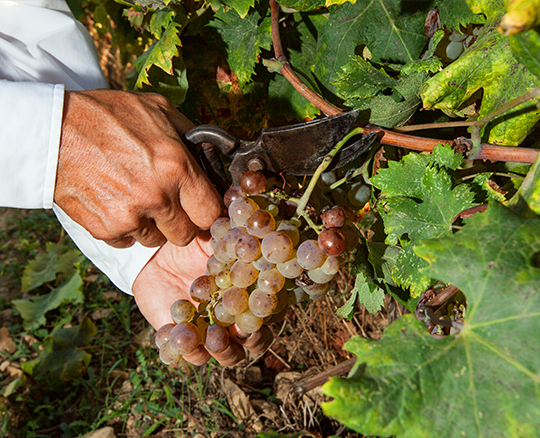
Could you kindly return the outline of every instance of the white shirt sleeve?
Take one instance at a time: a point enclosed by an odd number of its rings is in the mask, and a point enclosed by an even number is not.
[[[100,67],[93,42],[83,25],[74,19],[64,0],[0,0],[0,206],[20,208],[49,208],[53,207],[58,219],[82,252],[124,292],[130,293],[133,282],[140,271],[156,251],[137,244],[127,249],[115,249],[91,237],[89,233],[67,216],[53,201],[62,119],[64,89],[77,90],[108,87]]]

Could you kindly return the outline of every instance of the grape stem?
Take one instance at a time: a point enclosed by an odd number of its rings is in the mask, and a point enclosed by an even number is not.
[[[340,141],[336,145],[324,158],[314,173],[306,189],[298,202],[296,213],[298,217],[303,217],[308,223],[313,228],[311,219],[306,211],[306,207],[320,177],[329,166],[336,155],[347,142],[348,140],[362,132],[362,128],[356,128],[352,130]],[[314,228],[316,232],[318,228]]]

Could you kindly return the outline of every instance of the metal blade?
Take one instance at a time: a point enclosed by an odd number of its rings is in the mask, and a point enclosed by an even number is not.
[[[333,116],[290,126],[263,130],[262,134],[255,142],[243,145],[235,151],[234,158],[229,169],[234,181],[250,168],[258,167],[275,172],[282,172],[294,175],[312,175],[324,157],[350,130],[358,118],[359,110],[354,110]],[[360,140],[355,143],[346,147],[335,160],[335,167],[343,166],[361,154],[373,141],[366,145],[364,141]]]

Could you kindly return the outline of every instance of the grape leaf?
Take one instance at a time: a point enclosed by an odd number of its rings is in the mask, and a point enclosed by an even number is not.
[[[307,83],[313,85],[316,90],[315,80],[311,68],[316,51],[316,36],[310,29],[318,30],[326,20],[321,14],[313,15],[294,13],[290,17],[281,33],[281,40],[287,57],[297,74]],[[268,101],[267,105],[269,116],[273,118],[283,117],[287,120],[297,120],[302,121],[313,118],[321,112],[313,105],[286,80],[282,75],[276,74],[270,82],[268,90]]]
[[[22,317],[25,328],[29,330],[33,330],[46,323],[45,313],[56,308],[65,303],[81,304],[84,299],[82,292],[83,281],[77,271],[69,280],[60,286],[54,289],[48,294],[36,296],[28,299],[22,299],[12,300],[13,305],[16,307]]]
[[[245,18],[248,13],[250,8],[255,6],[255,0],[214,0],[215,3],[220,3],[225,5],[225,9],[234,9],[238,14],[241,18]],[[216,12],[219,8],[215,8]]]
[[[376,62],[391,61],[405,64],[418,58],[422,52],[427,41],[424,29],[424,23],[429,7],[428,3],[420,2],[413,3],[400,0],[376,0],[372,1],[358,0],[355,5],[346,3],[337,7],[329,7],[330,11],[328,21],[319,35],[317,55],[315,61],[314,73],[323,84],[330,84],[330,91],[335,92],[335,87],[331,84],[336,78],[342,67],[349,62],[351,56],[355,54],[355,48],[363,44],[368,47],[372,55],[372,61]]]
[[[509,204],[515,212],[523,216],[529,216],[540,215],[540,160],[537,159],[527,174],[525,179],[512,199]]]
[[[141,88],[143,84],[151,85],[148,76],[148,70],[154,65],[160,68],[168,74],[173,74],[173,65],[172,58],[179,55],[178,48],[181,44],[179,36],[180,25],[172,21],[162,33],[161,37],[156,41],[142,54],[133,62],[137,70],[138,74],[135,84],[135,89]]]
[[[476,42],[454,62],[426,82],[423,86],[420,94],[425,109],[437,108],[446,112],[466,116],[460,111],[471,103],[467,100],[479,90],[484,90],[479,114],[480,118],[533,88],[540,85],[540,80],[533,75],[513,57],[508,38],[498,33],[496,26],[503,12],[502,6],[498,2],[488,5],[477,1],[474,6],[475,10],[486,13],[489,17],[488,22]],[[488,125],[485,130],[489,142],[498,144],[517,145],[526,137],[540,118],[540,112],[533,101],[525,103],[511,110]]]
[[[510,45],[515,56],[521,63],[527,67],[530,72],[536,76],[540,81],[540,58],[537,53],[540,53],[540,34],[535,30],[529,30],[529,31],[515,35],[510,36]]]
[[[483,24],[485,20],[484,16],[477,13],[474,13],[468,5],[466,0],[454,0],[450,2],[446,0],[436,0],[433,5],[434,6],[438,7],[440,19],[443,26],[444,26],[448,29],[454,29],[460,32],[460,26],[467,27],[468,24]]]
[[[46,250],[38,254],[35,259],[31,260],[25,267],[21,281],[21,292],[28,292],[48,282],[55,281],[57,274],[61,273],[67,276],[72,274],[74,270],[74,265],[82,261],[85,257],[77,250],[70,250],[60,254],[58,244],[50,242],[46,244]]]
[[[518,33],[528,30],[540,25],[540,0],[508,0],[507,12],[501,19],[500,27],[506,35]]]
[[[394,88],[394,91],[392,95],[379,94],[370,99],[364,101],[356,99],[352,100],[347,100],[344,104],[363,110],[359,116],[360,120],[369,122],[384,127],[390,128],[404,125],[412,116],[421,104],[418,93],[422,85],[428,76],[426,72],[415,72],[400,79]]]
[[[91,361],[91,354],[81,349],[86,345],[90,338],[96,335],[97,329],[89,317],[84,317],[79,326],[57,329],[45,340],[43,353],[36,360],[31,369],[31,374],[36,375],[44,375],[48,377],[50,381],[54,382],[71,380],[81,374]]]
[[[245,18],[241,18],[239,14],[234,10],[230,10],[226,12],[219,10],[215,15],[215,19],[209,23],[209,26],[214,27],[222,37],[227,46],[228,62],[232,71],[237,75],[240,88],[249,82],[254,71],[254,67],[257,61],[262,48],[269,50],[271,45],[271,33],[270,18],[266,14],[262,15],[258,10],[252,10]]]
[[[359,433],[384,437],[394,435],[398,438],[414,438],[440,436],[455,438],[466,436],[498,438],[535,436],[540,427],[539,387],[540,383],[540,350],[536,337],[530,333],[540,333],[540,272],[535,257],[540,250],[540,221],[538,217],[522,218],[499,204],[493,202],[485,213],[473,216],[460,232],[452,236],[429,242],[417,248],[417,253],[430,262],[429,275],[459,287],[466,295],[468,308],[462,330],[458,336],[435,339],[428,334],[424,325],[411,315],[400,318],[388,327],[379,343],[354,336],[346,345],[347,349],[357,355],[358,359],[348,379],[334,377],[323,388],[323,392],[335,399],[324,405],[325,412]]]
[[[402,248],[392,271],[392,277],[397,284],[405,288],[410,287],[413,296],[417,296],[429,286],[430,278],[419,271],[426,264],[413,253],[413,249],[421,240],[441,237],[451,233],[451,226],[457,214],[474,205],[473,200],[474,196],[468,186],[462,184],[452,188],[452,180],[445,170],[434,167],[430,163],[445,164],[452,169],[462,159],[460,155],[443,151],[447,148],[438,144],[433,155],[409,154],[400,162],[389,162],[388,169],[381,169],[378,174],[371,178],[371,182],[386,195],[380,202],[378,211],[383,220],[387,237],[385,243],[393,246],[399,242]],[[456,160],[455,155],[460,157]]]
[[[280,0],[279,4],[287,8],[293,9],[297,11],[309,11],[323,7],[327,7],[333,5],[340,5],[348,1],[354,4],[357,0]]]
[[[354,290],[357,290],[359,303],[364,305],[370,314],[374,314],[381,310],[384,305],[384,299],[385,295],[383,290],[378,286],[364,273],[359,273],[356,278]]]
[[[343,72],[338,74],[338,78],[334,81],[338,94],[345,99],[365,99],[370,98],[376,95],[381,91],[388,88],[395,88],[399,81],[390,77],[384,69],[375,67],[360,56],[351,56],[349,62],[342,67]]]

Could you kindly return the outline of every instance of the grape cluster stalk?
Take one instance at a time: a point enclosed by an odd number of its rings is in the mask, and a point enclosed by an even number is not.
[[[240,186],[233,186],[224,194],[224,202],[228,209],[228,217],[218,218],[210,228],[214,253],[208,260],[206,274],[194,280],[190,288],[190,300],[180,299],[171,306],[172,323],[166,324],[157,331],[155,339],[161,361],[173,366],[185,355],[190,354],[201,344],[212,354],[223,352],[231,341],[228,328],[234,324],[243,332],[251,334],[287,311],[288,306],[296,304],[305,299],[319,300],[328,292],[329,284],[346,260],[345,255],[358,245],[358,234],[354,226],[355,212],[345,204],[327,208],[320,214],[321,225],[314,231],[297,217],[293,197],[276,194],[276,189],[267,191],[268,180],[261,172],[248,171],[241,177]]]

